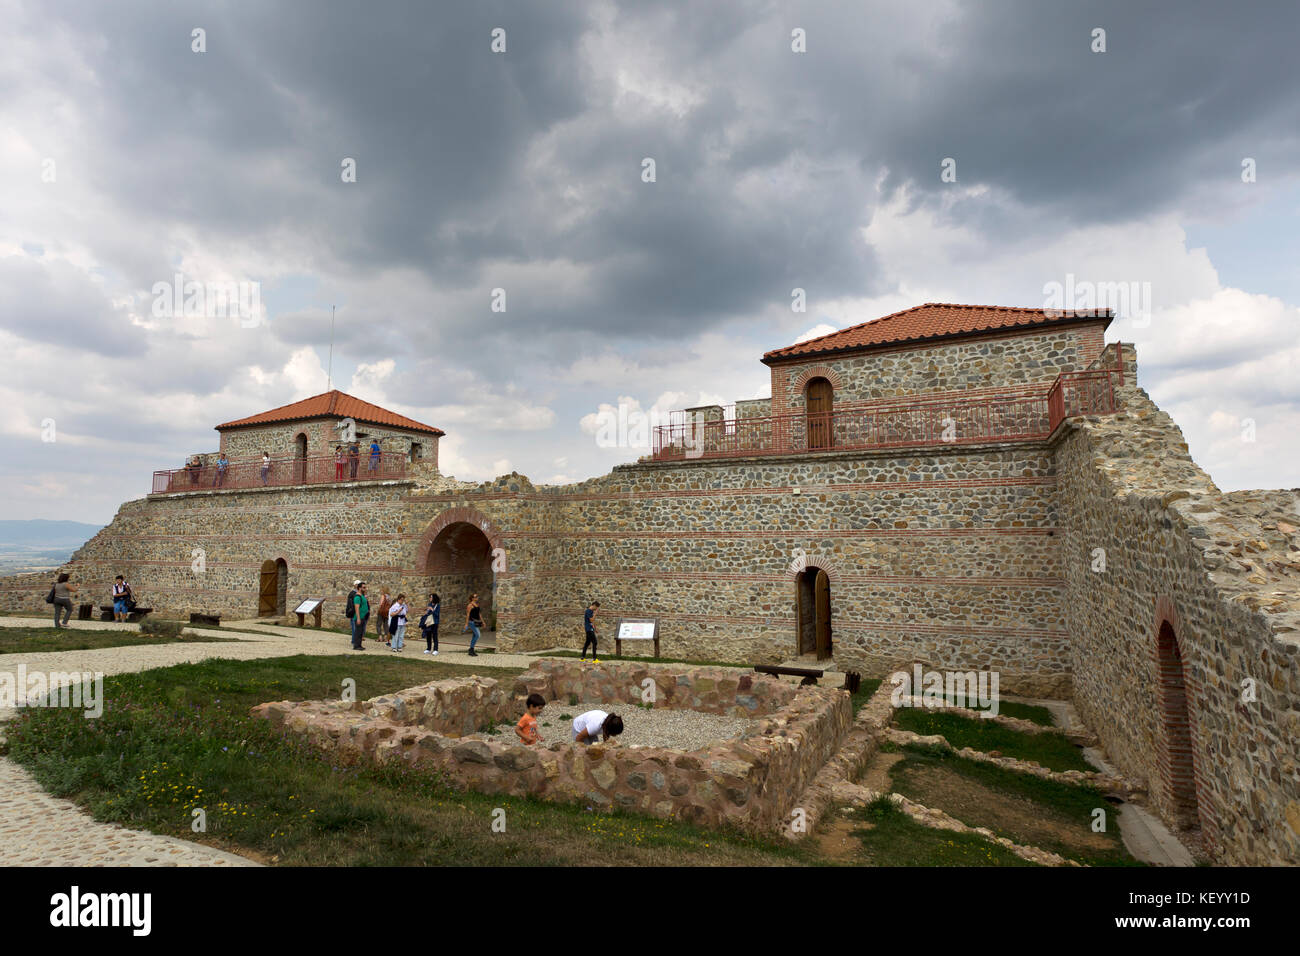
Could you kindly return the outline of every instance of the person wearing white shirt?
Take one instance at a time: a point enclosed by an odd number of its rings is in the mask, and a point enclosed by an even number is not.
[[[396,652],[401,652],[404,646],[404,634],[407,621],[408,607],[405,594],[399,594],[394,603],[390,606],[388,623],[389,627],[391,649]]]
[[[592,710],[579,715],[573,721],[572,728],[573,740],[579,743],[590,744],[608,740],[623,731],[623,722],[619,715],[597,710]]]

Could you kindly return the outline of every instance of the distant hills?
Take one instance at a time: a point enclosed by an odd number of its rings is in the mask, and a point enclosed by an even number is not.
[[[81,522],[62,520],[32,519],[28,520],[0,520],[0,574],[11,574],[55,568],[66,562],[73,552],[104,526]]]

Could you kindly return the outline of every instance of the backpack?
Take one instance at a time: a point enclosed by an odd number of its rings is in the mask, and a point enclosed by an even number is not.
[[[356,610],[355,605],[356,592],[350,592],[347,598],[345,613],[345,616],[350,619],[355,617]]]

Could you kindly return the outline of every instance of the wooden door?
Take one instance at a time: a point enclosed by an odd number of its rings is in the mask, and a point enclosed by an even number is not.
[[[831,416],[833,409],[833,389],[830,382],[824,378],[818,378],[809,383],[806,393],[806,409],[808,449],[823,449],[832,447]]]
[[[267,560],[262,566],[260,580],[258,616],[272,616],[276,614],[279,600],[279,576],[276,561]]]
[[[307,436],[304,434],[299,434],[295,440],[295,450],[298,461],[296,468],[296,475],[298,483],[305,483],[307,480]]]
[[[816,631],[816,653],[818,661],[832,657],[832,645],[830,615],[829,581],[825,571],[819,569],[816,576],[815,587]]]

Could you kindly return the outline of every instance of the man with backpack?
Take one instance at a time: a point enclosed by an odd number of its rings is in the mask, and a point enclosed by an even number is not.
[[[351,647],[355,650],[365,650],[362,643],[369,614],[369,604],[365,592],[367,587],[363,581],[356,580],[346,599],[345,614],[351,623]]]

